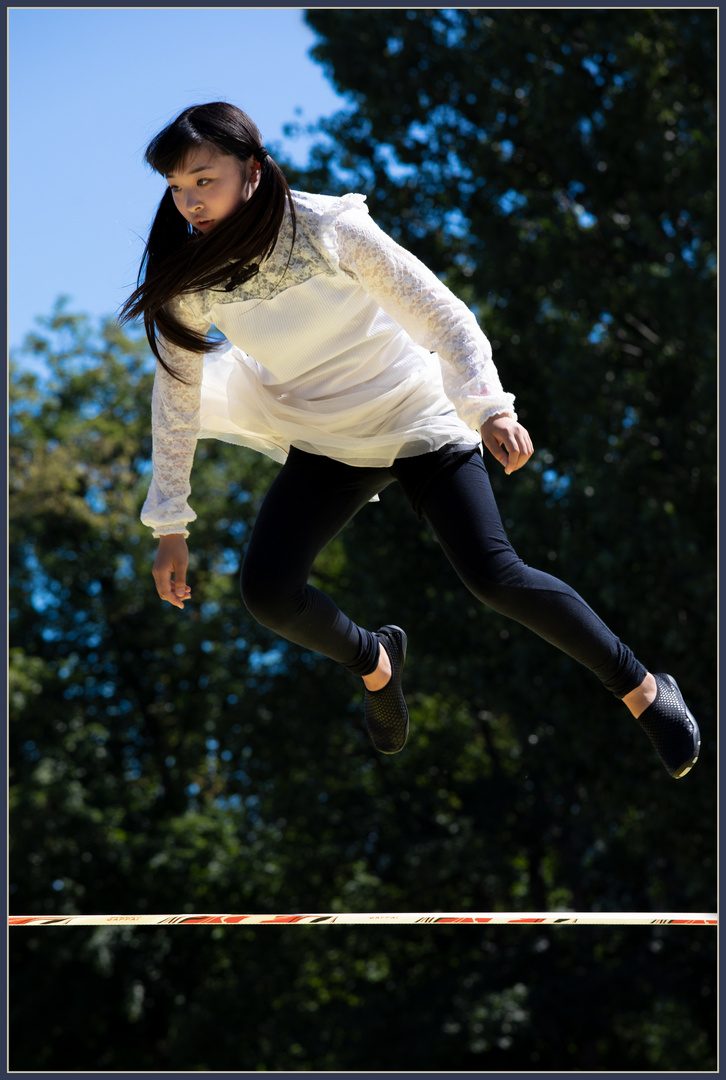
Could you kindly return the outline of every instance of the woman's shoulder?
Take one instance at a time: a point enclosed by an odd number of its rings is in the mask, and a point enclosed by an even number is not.
[[[339,196],[322,195],[296,191],[292,193],[296,216],[296,226],[310,237],[316,236],[327,250],[334,251],[336,247],[335,236],[335,226],[343,215],[356,214],[368,215],[365,195],[357,193],[349,193]]]
[[[295,209],[297,237],[296,245],[298,255],[302,255],[304,249],[308,246],[318,252],[329,266],[328,272],[336,273],[338,269],[338,244],[337,227],[341,219],[361,215],[368,216],[368,209],[366,205],[366,196],[358,193],[349,193],[339,196],[333,196],[293,191],[292,196]]]
[[[359,193],[348,193],[338,196],[324,195],[306,192],[292,191],[292,197],[296,212],[298,214],[315,218],[324,218],[328,216],[336,216],[347,210],[356,209],[362,210],[367,213],[366,196]]]

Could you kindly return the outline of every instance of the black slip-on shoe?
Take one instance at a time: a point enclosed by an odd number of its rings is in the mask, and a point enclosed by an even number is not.
[[[673,778],[680,779],[688,773],[698,758],[701,740],[698,725],[686,705],[675,679],[667,674],[656,674],[657,694],[655,699],[637,719],[656,749],[666,769]]]
[[[393,754],[400,752],[405,745],[409,729],[409,716],[401,688],[401,682],[407,647],[407,637],[402,629],[393,625],[386,625],[376,633],[391,662],[392,673],[388,682],[381,690],[371,691],[366,689],[364,699],[365,720],[368,733],[373,745],[380,753]]]

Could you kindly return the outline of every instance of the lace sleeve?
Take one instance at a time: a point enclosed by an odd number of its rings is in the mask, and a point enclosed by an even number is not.
[[[416,343],[438,354],[441,364],[444,388],[464,422],[476,431],[490,415],[507,414],[516,418],[513,395],[504,391],[492,358],[490,343],[481,330],[472,312],[418,259],[395,242],[374,223],[364,208],[354,208],[341,213],[336,222],[337,244],[340,268],[355,277],[366,291],[410,336]]]
[[[187,501],[191,492],[190,477],[200,425],[200,406],[203,354],[187,352],[170,345],[161,338],[160,351],[165,361],[184,381],[174,378],[157,362],[152,397],[152,456],[153,478],[141,515],[142,523],[152,528],[155,537],[179,532],[188,537],[187,523],[197,518]],[[194,312],[190,303],[177,297],[177,316],[186,324],[206,334],[209,328]]]

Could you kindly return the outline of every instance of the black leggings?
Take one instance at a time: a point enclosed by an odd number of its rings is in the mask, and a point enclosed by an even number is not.
[[[242,597],[253,618],[294,643],[334,659],[355,675],[367,675],[376,669],[379,650],[377,635],[353,623],[326,594],[306,583],[316,556],[367,502],[395,479],[401,486],[416,512],[427,520],[456,572],[470,591],[491,608],[519,622],[594,672],[608,690],[620,698],[641,684],[647,671],[573,589],[551,575],[528,567],[516,554],[506,536],[480,451],[447,447],[421,456],[396,460],[390,468],[363,468],[350,466],[293,448],[265,498],[250,539],[241,574]]]

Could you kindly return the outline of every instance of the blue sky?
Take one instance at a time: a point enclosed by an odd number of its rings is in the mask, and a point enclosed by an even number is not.
[[[260,127],[268,148],[280,147],[297,164],[307,161],[308,138],[285,139],[282,128],[288,123],[310,124],[344,105],[308,54],[316,37],[303,21],[303,9],[156,8],[11,9],[9,16],[9,344],[18,346],[39,315],[49,314],[59,294],[70,296],[70,309],[97,317],[114,314],[134,286],[148,226],[163,191],[163,181],[143,165],[143,152],[149,139],[186,105],[207,100],[228,100],[246,110]]]

